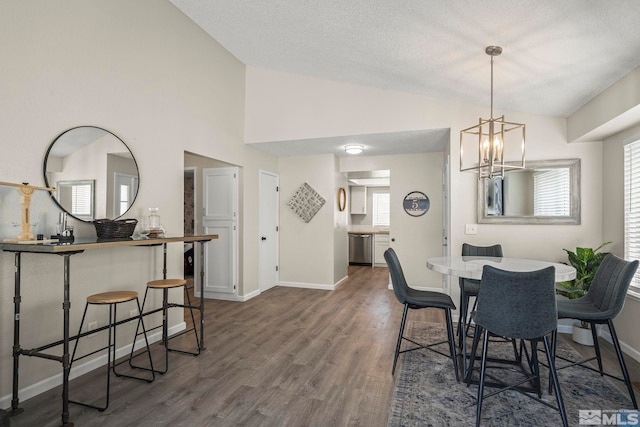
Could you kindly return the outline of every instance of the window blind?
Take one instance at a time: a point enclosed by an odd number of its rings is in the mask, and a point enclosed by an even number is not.
[[[631,260],[640,259],[640,140],[637,140],[624,146],[624,256],[626,260]],[[640,279],[638,271],[632,281],[629,291],[640,295]]]
[[[544,170],[534,174],[534,216],[569,216],[571,208],[570,203],[570,173],[568,168],[560,168],[556,169]]]
[[[373,201],[373,226],[390,226],[390,200],[389,193],[372,193]]]
[[[92,186],[88,184],[80,184],[78,185],[73,185],[71,189],[72,201],[72,214],[78,216],[91,216],[92,214],[91,198]]]

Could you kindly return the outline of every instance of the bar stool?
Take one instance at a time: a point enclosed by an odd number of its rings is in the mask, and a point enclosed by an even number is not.
[[[149,328],[149,332],[162,327],[162,343],[165,348],[165,366],[163,370],[154,370],[155,373],[163,374],[167,372],[169,367],[169,360],[168,355],[169,351],[197,356],[202,352],[199,339],[193,312],[193,308],[197,308],[192,305],[187,287],[187,281],[183,279],[161,279],[148,282],[143,301],[142,310],[144,310],[149,290],[160,289],[163,291],[163,296],[162,307],[145,314],[152,313],[156,311],[162,311],[162,324],[153,328]],[[189,310],[193,327],[182,331],[170,337],[168,335],[168,309],[173,307],[188,308]],[[197,351],[193,352],[169,347],[169,340],[180,336],[193,330],[195,338]],[[169,289],[177,288],[182,287],[186,296],[187,304],[168,303],[168,293]],[[132,352],[130,359],[130,365],[135,368],[146,369],[141,367],[132,365],[131,359],[134,357]],[[140,333],[136,329],[136,337]],[[142,324],[140,319],[138,327]]]
[[[106,401],[103,407],[97,406],[82,402],[70,400],[70,402],[102,411],[106,410],[109,404],[110,388],[110,370],[118,377],[123,377],[135,379],[147,382],[153,382],[155,378],[149,345],[142,317],[142,311],[140,306],[137,292],[133,291],[113,291],[91,295],[87,297],[85,307],[73,352],[70,367],[76,361],[107,349],[108,360],[107,367],[107,384]],[[138,310],[138,325],[142,327],[145,343],[151,369],[151,378],[147,378],[118,373],[115,368],[127,360],[116,363],[116,335],[117,325],[131,320],[127,319],[117,322],[117,305],[128,302],[135,300]],[[109,324],[102,328],[82,334],[82,330],[89,305],[109,305]],[[109,330],[108,339],[108,345],[92,352],[77,358],[75,357],[77,348],[81,337],[98,332],[106,328]]]

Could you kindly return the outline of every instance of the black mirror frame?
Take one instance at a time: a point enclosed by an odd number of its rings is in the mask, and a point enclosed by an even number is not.
[[[50,185],[47,175],[47,162],[49,158],[49,155],[55,144],[62,136],[77,129],[88,127],[98,129],[110,134],[122,143],[124,147],[128,150],[138,172],[138,188],[127,211],[118,217],[109,219],[119,219],[131,210],[139,193],[140,183],[140,175],[139,173],[140,169],[136,159],[128,145],[119,137],[109,130],[96,126],[84,125],[82,126],[77,126],[66,130],[55,137],[49,146],[44,156],[43,165],[43,175],[46,187],[55,188]],[[50,197],[59,208],[70,216],[79,221],[90,223],[94,221],[91,221],[79,218],[70,213],[67,209],[60,204],[56,197],[54,192],[49,191]]]

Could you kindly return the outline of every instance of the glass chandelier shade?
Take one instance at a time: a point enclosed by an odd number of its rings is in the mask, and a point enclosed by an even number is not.
[[[491,115],[489,119],[480,118],[478,124],[460,131],[460,171],[469,171],[478,173],[479,179],[500,177],[504,179],[504,171],[525,168],[525,124],[504,121],[504,116],[494,119],[493,112],[493,57],[499,55],[503,50],[497,46],[488,46],[485,51],[491,58]],[[465,151],[469,152],[465,159]],[[477,151],[477,158],[473,152]]]

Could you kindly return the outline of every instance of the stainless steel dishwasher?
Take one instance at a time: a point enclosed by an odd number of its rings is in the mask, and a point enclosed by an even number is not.
[[[372,234],[360,233],[349,233],[349,265],[372,265]]]

